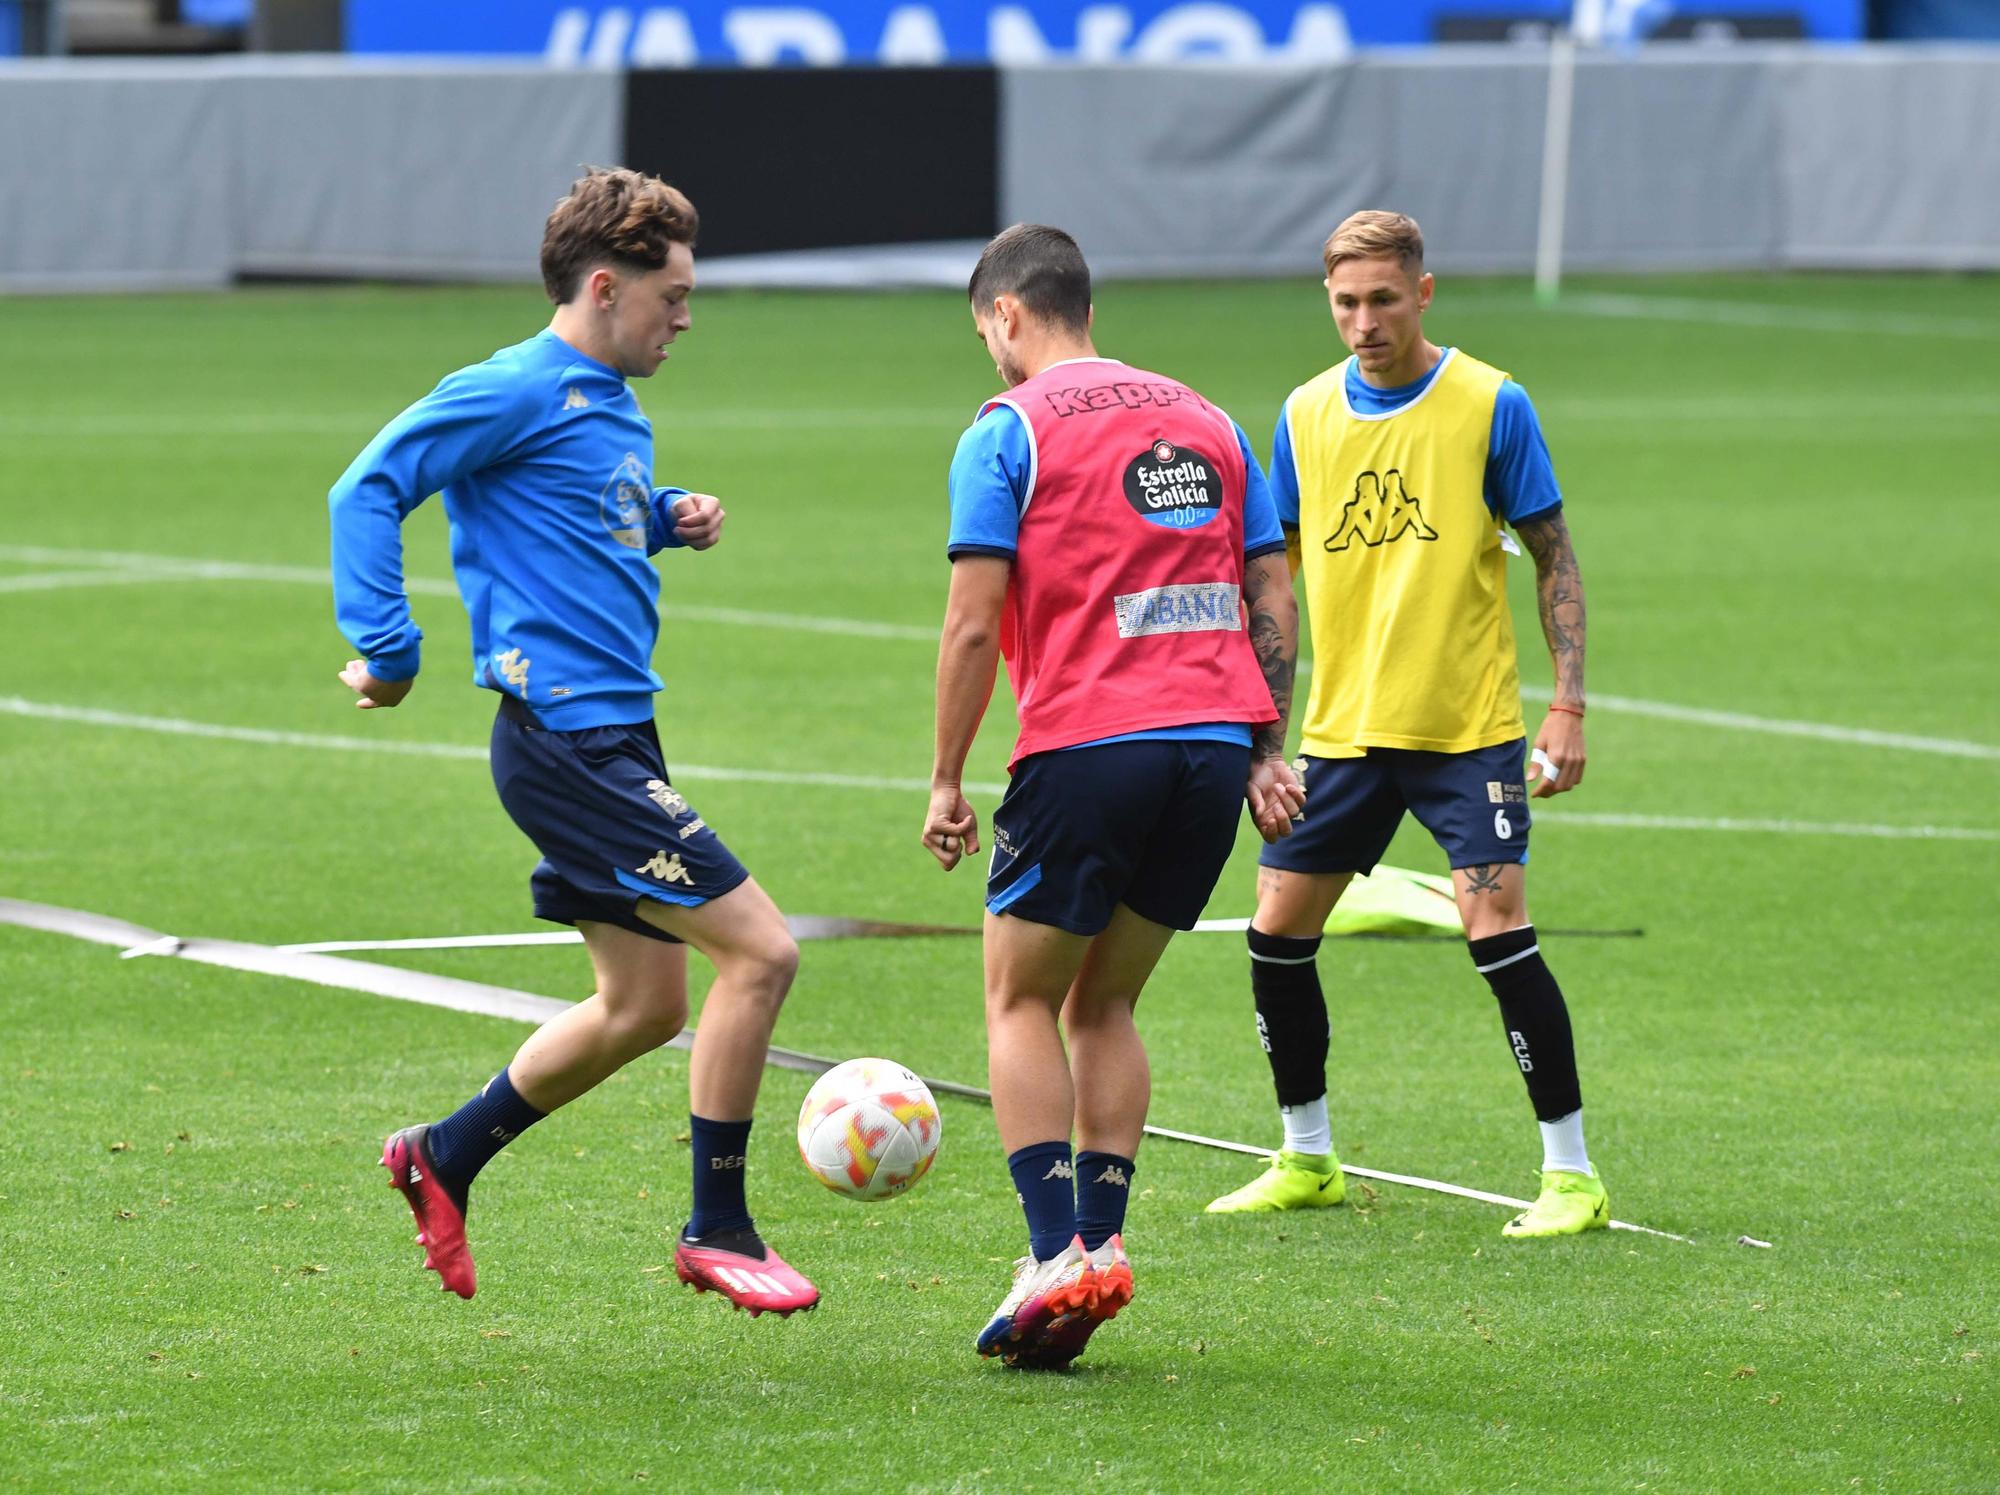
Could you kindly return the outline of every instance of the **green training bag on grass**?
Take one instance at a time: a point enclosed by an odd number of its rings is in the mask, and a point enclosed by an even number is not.
[[[1325,933],[1330,936],[1361,934],[1411,935],[1440,933],[1463,934],[1450,878],[1379,864],[1371,874],[1355,875],[1326,922]]]

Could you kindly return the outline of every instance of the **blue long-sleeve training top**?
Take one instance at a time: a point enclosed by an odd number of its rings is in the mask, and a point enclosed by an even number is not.
[[[669,506],[687,489],[652,487],[652,429],[623,377],[546,330],[446,379],[385,426],[329,492],[335,613],[340,628],[379,680],[410,680],[419,670],[421,632],[412,620],[404,584],[400,523],[432,493],[441,491],[449,519],[454,572],[471,624],[475,684],[522,698],[552,729],[569,730],[650,720],[661,681],[650,665],[658,630],[659,577],[648,556],[678,543]]]

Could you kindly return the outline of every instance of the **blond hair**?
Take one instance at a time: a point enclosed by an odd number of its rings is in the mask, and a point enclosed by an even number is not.
[[[1379,210],[1364,210],[1352,214],[1337,227],[1324,243],[1323,256],[1326,272],[1330,276],[1337,265],[1348,259],[1395,256],[1405,271],[1422,272],[1425,248],[1421,231],[1415,220],[1401,213]]]
[[[697,212],[683,193],[654,177],[624,168],[591,168],[556,206],[546,222],[540,259],[545,290],[550,300],[560,305],[574,299],[587,272],[600,264],[641,271],[656,270],[665,265],[672,243],[693,245],[700,224]]]

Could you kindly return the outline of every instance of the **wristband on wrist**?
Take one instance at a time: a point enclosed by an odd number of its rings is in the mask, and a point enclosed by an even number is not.
[[[1584,717],[1585,713],[1584,708],[1555,703],[1551,703],[1549,708],[1551,711],[1572,714],[1580,718]]]

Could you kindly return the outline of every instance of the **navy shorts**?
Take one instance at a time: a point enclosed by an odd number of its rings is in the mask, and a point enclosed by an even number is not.
[[[653,722],[565,731],[543,730],[513,698],[505,698],[491,734],[490,759],[494,782],[508,814],[543,855],[530,878],[535,916],[554,922],[599,921],[673,943],[675,938],[637,916],[638,899],[692,908],[724,895],[745,881],[749,873],[671,784]]]
[[[1121,902],[1147,920],[1186,931],[1198,920],[1233,849],[1249,770],[1249,747],[1208,741],[1140,740],[1034,754],[1018,763],[1005,796],[992,817],[987,909],[1091,937],[1102,931]]]
[[[1286,839],[1262,847],[1260,866],[1311,874],[1370,872],[1387,849],[1407,809],[1446,851],[1451,868],[1527,862],[1530,819],[1524,775],[1525,738],[1459,753],[1372,748],[1362,757],[1333,759],[1307,757],[1297,760],[1308,793],[1303,820]]]

